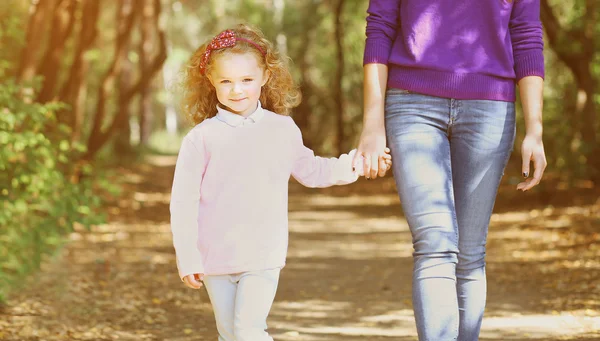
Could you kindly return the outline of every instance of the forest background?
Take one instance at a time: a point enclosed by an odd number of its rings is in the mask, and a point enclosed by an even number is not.
[[[293,61],[291,67],[303,94],[303,100],[292,116],[303,131],[305,144],[321,155],[335,155],[356,146],[362,125],[362,59],[365,37],[366,0],[178,0],[2,0],[0,11],[0,301],[4,301],[24,277],[38,269],[45,259],[65,244],[66,236],[78,226],[91,226],[105,222],[103,202],[122,195],[116,165],[142,160],[145,154],[176,154],[181,138],[191,127],[177,110],[177,93],[172,91],[179,70],[191,53],[203,42],[224,28],[240,22],[256,25]],[[600,68],[600,3],[595,0],[541,0],[541,17],[544,27],[546,71],[544,118],[544,142],[549,165],[545,179],[531,196],[542,202],[563,192],[573,196],[595,190],[600,180],[600,125],[598,121]],[[517,144],[509,167],[519,168],[520,158]],[[520,138],[525,129],[520,118],[518,132]]]

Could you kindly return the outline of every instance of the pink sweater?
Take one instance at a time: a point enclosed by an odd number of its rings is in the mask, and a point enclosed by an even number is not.
[[[357,180],[358,174],[352,170],[351,163],[355,150],[338,158],[323,158],[314,155],[313,151],[304,146],[299,128],[290,117],[279,115],[261,108],[259,103],[258,109],[247,118],[220,109],[216,117],[204,121],[191,130],[183,140],[176,165],[170,206],[172,234],[180,277],[196,273],[203,273],[207,275],[228,274],[281,267],[285,265],[288,242],[288,183],[291,175],[302,184],[309,187],[324,187],[351,183]]]

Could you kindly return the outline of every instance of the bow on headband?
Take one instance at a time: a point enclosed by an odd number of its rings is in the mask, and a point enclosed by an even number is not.
[[[200,70],[201,74],[205,75],[205,70],[212,51],[235,46],[237,41],[243,41],[250,44],[260,51],[263,56],[265,55],[264,50],[256,43],[248,39],[244,38],[237,37],[233,31],[229,30],[226,30],[221,33],[212,39],[210,43],[207,47],[200,64]]]

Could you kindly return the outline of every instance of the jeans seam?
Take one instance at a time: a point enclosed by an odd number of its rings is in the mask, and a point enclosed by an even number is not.
[[[448,160],[450,163],[449,167],[450,173],[449,179],[450,189],[451,202],[453,206],[451,211],[453,219],[452,223],[454,224],[454,235],[455,241],[454,239],[455,245],[457,250],[459,250],[458,246],[459,244],[458,223],[456,211],[456,205],[454,193],[453,173],[452,168],[452,158],[451,147],[448,150]]]

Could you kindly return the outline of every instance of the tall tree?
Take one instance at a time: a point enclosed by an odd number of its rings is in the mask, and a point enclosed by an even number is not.
[[[164,32],[157,22],[160,16],[160,0],[152,0],[154,25],[157,31],[158,43],[158,49],[145,65],[145,69],[141,70],[137,80],[128,87],[121,90],[118,94],[117,111],[107,129],[102,129],[105,123],[107,99],[117,76],[122,70],[123,57],[119,58],[123,49],[128,46],[131,35],[133,24],[137,15],[143,8],[143,0],[122,0],[122,5],[118,11],[118,17],[120,22],[118,34],[115,44],[115,57],[104,77],[98,94],[98,98],[92,130],[87,144],[88,150],[84,158],[91,159],[104,146],[117,130],[120,125],[127,124],[130,103],[134,96],[146,88],[156,73],[160,69],[166,58],[166,40]]]
[[[128,123],[130,104],[135,95],[140,94],[147,99],[150,81],[166,60],[166,41],[163,29],[159,24],[161,9],[160,0],[121,0],[108,2],[100,0],[39,0],[32,3],[28,20],[25,44],[21,52],[21,60],[16,74],[19,81],[27,81],[36,76],[42,76],[43,82],[37,100],[42,103],[54,100],[68,104],[70,109],[61,113],[58,118],[72,127],[72,140],[82,140],[87,129],[83,129],[84,116],[89,116],[91,124],[87,138],[87,149],[86,159],[91,159],[117,131],[119,126]],[[118,18],[109,24],[116,23],[116,38],[114,38],[114,52],[96,90],[89,87],[96,84],[96,79],[89,77],[90,65],[86,53],[95,47],[97,37],[106,30],[99,31],[98,27],[101,23],[101,8],[116,8]],[[139,47],[143,50],[142,58],[127,85],[117,81],[124,76],[123,63],[129,55],[129,51]],[[144,110],[142,117],[144,124],[143,134],[148,135],[149,110]],[[95,100],[95,109],[87,110],[91,100]],[[89,91],[96,91],[95,96],[85,96]],[[141,30],[139,35],[132,34],[137,29]],[[152,40],[151,44],[146,44],[146,40]],[[100,7],[109,4],[113,7]],[[148,100],[141,101],[147,105]],[[135,26],[138,21],[140,27]]]
[[[573,19],[569,24],[561,23],[555,13],[555,8],[546,0],[541,0],[541,17],[548,39],[549,45],[563,63],[570,69],[574,76],[578,93],[575,99],[575,112],[571,113],[574,122],[581,122],[576,127],[586,148],[584,152],[593,180],[600,181],[600,160],[597,156],[600,151],[598,136],[597,108],[594,97],[598,90],[598,80],[593,72],[594,63],[598,52],[597,48],[598,20],[600,8],[597,0],[584,0],[585,11],[581,18]]]
[[[318,2],[312,1],[302,2],[302,6],[299,10],[288,5],[288,13],[292,14],[294,18],[299,19],[297,23],[298,27],[293,29],[288,26],[288,35],[297,37],[295,48],[290,50],[291,58],[295,60],[298,68],[300,90],[302,94],[302,100],[299,105],[294,111],[294,120],[302,132],[304,144],[311,149],[314,148],[313,140],[310,133],[311,129],[310,124],[312,114],[314,110],[314,102],[316,102],[315,87],[311,74],[314,62],[314,56],[313,47],[317,28],[321,25],[322,17],[321,13],[318,9]]]
[[[129,43],[135,19],[137,15],[141,10],[141,0],[120,0],[116,12],[116,21],[118,26],[114,49],[114,56],[108,69],[104,75],[98,89],[96,108],[90,135],[87,144],[88,149],[85,158],[90,160],[97,152],[108,140],[119,124],[123,123],[124,115],[120,106],[117,107],[117,112],[111,123],[108,124],[109,128],[105,130],[102,129],[105,124],[105,120],[107,112],[108,99],[115,88],[119,88],[115,84],[123,66],[125,56],[124,52]]]
[[[335,35],[336,55],[336,69],[333,81],[334,101],[336,109],[336,120],[337,132],[336,145],[338,154],[343,153],[344,149],[345,132],[344,129],[344,95],[343,86],[344,64],[344,47],[343,42],[344,38],[343,21],[344,0],[337,0],[335,4],[334,13],[334,18],[335,26],[334,31]]]
[[[80,28],[77,38],[75,50],[73,58],[73,63],[69,70],[68,76],[60,92],[59,98],[64,102],[69,104],[71,110],[61,115],[63,121],[69,125],[72,129],[72,141],[78,141],[81,139],[84,116],[85,101],[87,92],[87,84],[85,77],[89,69],[89,63],[83,56],[94,44],[98,35],[97,24],[100,10],[99,7],[100,1],[86,0],[82,3],[81,17],[86,19],[81,21]]]
[[[157,47],[157,42],[152,36],[156,30],[157,20],[155,20],[156,15],[155,11],[157,10],[154,6],[154,1],[150,0],[144,0],[144,5],[141,20],[141,40],[139,46],[139,65],[140,73],[147,69],[151,60],[153,50]],[[145,146],[149,139],[153,124],[152,102],[150,86],[148,84],[141,88],[140,92],[138,121],[139,123],[139,140],[140,144]]]
[[[21,52],[21,61],[17,73],[17,79],[24,81],[30,80],[36,74],[39,57],[38,53],[43,45],[45,35],[49,22],[52,17],[57,0],[40,0],[38,1],[32,1],[30,6],[26,37],[24,46]]]
[[[59,78],[59,73],[61,68],[67,41],[75,25],[75,13],[78,6],[77,0],[58,0],[55,4],[52,16],[50,28],[50,37],[49,44],[41,60],[38,69],[38,74],[43,76],[43,85],[37,100],[40,102],[46,102],[52,99],[55,95]]]

